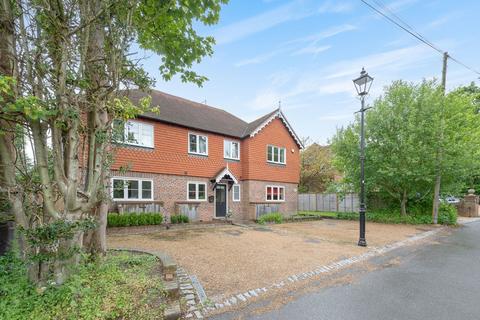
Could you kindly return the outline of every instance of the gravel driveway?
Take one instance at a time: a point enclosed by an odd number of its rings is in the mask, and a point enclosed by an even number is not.
[[[234,293],[251,288],[266,286],[277,280],[292,274],[313,268],[342,258],[360,254],[369,249],[356,246],[358,235],[358,223],[351,221],[323,220],[268,226],[256,226],[248,228],[226,225],[222,225],[212,228],[204,228],[188,230],[165,230],[140,234],[114,234],[108,236],[108,245],[112,248],[117,247],[156,250],[164,251],[173,257],[189,274],[197,276],[209,297],[216,300]],[[370,247],[379,246],[398,241],[433,228],[432,226],[391,225],[367,223],[367,242]]]

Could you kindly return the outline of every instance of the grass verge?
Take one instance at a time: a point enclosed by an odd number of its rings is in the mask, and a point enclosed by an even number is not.
[[[84,264],[78,267],[66,283],[59,287],[51,286],[41,293],[27,281],[25,264],[13,254],[0,257],[0,319],[33,319],[37,320],[50,319],[162,319],[164,306],[163,302],[165,297],[158,260],[154,256],[121,252],[110,253],[102,262]]]

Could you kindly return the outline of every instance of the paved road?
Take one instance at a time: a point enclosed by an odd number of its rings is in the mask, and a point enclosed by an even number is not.
[[[455,231],[448,236],[439,238],[437,243],[427,245],[417,249],[405,248],[396,250],[389,254],[399,257],[401,262],[395,266],[366,273],[353,283],[322,289],[308,293],[274,311],[262,314],[255,313],[255,306],[250,306],[242,311],[222,315],[214,319],[316,319],[367,320],[384,319],[412,319],[457,320],[480,319],[480,222],[473,222]]]

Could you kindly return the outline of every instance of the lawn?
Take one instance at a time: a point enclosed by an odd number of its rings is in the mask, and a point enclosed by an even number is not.
[[[0,319],[33,319],[37,320],[48,319],[159,319],[163,318],[164,300],[164,293],[158,261],[155,257],[148,255],[121,252],[108,254],[107,258],[102,263],[88,263],[78,268],[64,285],[59,287],[51,286],[41,293],[29,283],[25,275],[25,265],[12,254],[0,257]]]

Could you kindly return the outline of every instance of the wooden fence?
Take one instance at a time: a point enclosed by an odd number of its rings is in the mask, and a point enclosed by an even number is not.
[[[317,194],[298,194],[298,211],[320,211],[327,212],[325,211],[334,212],[357,212],[359,209],[359,199],[357,194],[353,193],[346,194],[343,198],[339,195],[334,193],[321,193]]]

